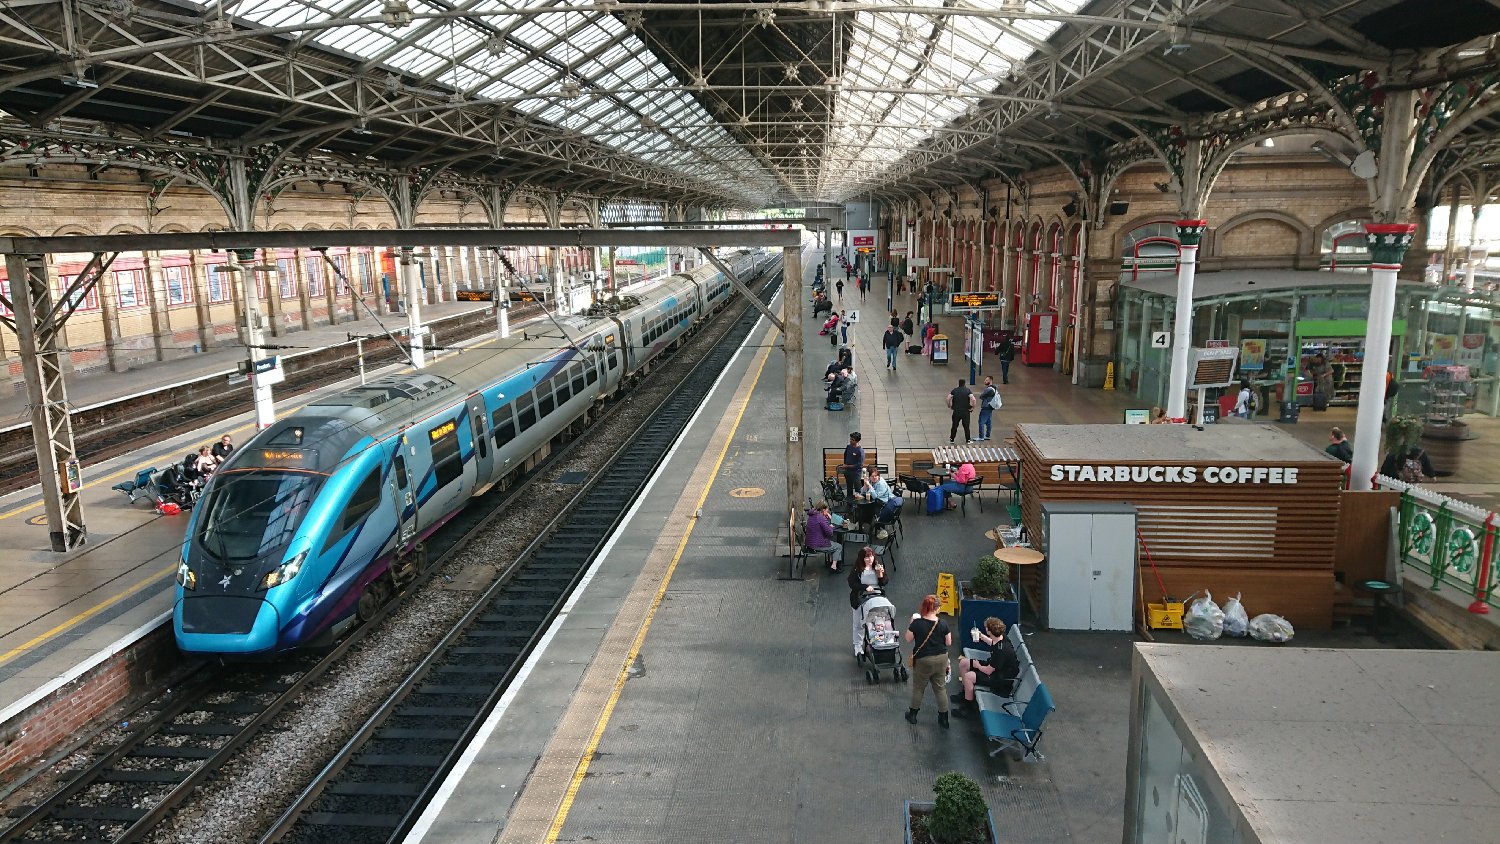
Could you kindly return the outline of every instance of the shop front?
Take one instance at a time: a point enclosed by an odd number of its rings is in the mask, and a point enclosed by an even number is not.
[[[1329,406],[1356,405],[1365,351],[1368,281],[1362,274],[1280,270],[1204,272],[1197,277],[1192,336],[1194,346],[1230,345],[1241,350],[1237,377],[1248,379],[1262,392],[1261,407],[1270,410],[1292,394],[1299,405],[1312,405],[1320,374]],[[1431,380],[1436,368],[1467,367],[1462,401],[1445,412],[1500,415],[1500,305],[1487,296],[1465,295],[1459,290],[1405,281],[1398,286],[1396,316],[1392,325],[1391,374],[1399,381],[1399,412],[1423,415],[1433,398]],[[1171,331],[1176,286],[1169,278],[1143,276],[1138,280],[1122,282],[1116,301],[1118,384],[1147,404],[1165,405],[1171,349],[1152,345],[1153,334]]]
[[[1159,602],[1162,588],[1176,601],[1206,589],[1221,599],[1242,591],[1247,608],[1283,615],[1300,629],[1326,629],[1331,626],[1342,463],[1271,425],[1218,425],[1199,430],[1183,425],[1021,425],[1017,426],[1017,450],[1022,462],[1022,519],[1038,550],[1049,551],[1044,508],[1077,503],[1129,504],[1135,509],[1144,599]],[[1047,593],[1049,560],[1033,575],[1027,591],[1041,604],[1059,598]]]

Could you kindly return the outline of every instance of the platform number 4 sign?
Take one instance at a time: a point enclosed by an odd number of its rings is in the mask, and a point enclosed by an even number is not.
[[[1165,331],[1156,331],[1152,332],[1151,343],[1151,348],[1162,349],[1170,348],[1170,333]]]

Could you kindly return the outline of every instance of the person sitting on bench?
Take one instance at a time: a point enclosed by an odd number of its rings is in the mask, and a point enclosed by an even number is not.
[[[842,404],[851,387],[850,374],[848,369],[841,369],[831,376],[831,381],[827,389],[827,400],[825,404],[825,409],[832,409],[833,404]]]
[[[975,688],[983,688],[1005,697],[1010,696],[1020,672],[1020,664],[1014,648],[1005,636],[1006,627],[1003,621],[993,616],[984,621],[984,631],[977,633],[976,647],[987,647],[990,652],[989,658],[981,661],[962,657],[959,661],[960,673],[964,692],[952,694],[950,699],[956,704],[955,715],[963,717],[975,708]]]

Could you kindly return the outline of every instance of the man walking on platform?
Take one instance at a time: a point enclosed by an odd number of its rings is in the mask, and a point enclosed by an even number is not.
[[[904,341],[904,336],[901,331],[896,325],[892,324],[886,328],[882,342],[886,357],[888,370],[896,371],[897,356]]]
[[[1008,384],[1008,374],[1011,363],[1015,356],[1015,351],[1013,343],[1009,338],[1000,342],[997,356],[1001,366],[1002,374],[1002,384]]]
[[[978,436],[976,441],[987,441],[991,439],[992,429],[992,418],[994,411],[1001,406],[999,391],[994,385],[992,376],[984,376],[984,387],[979,396]]]
[[[951,410],[950,444],[955,443],[957,431],[961,424],[964,431],[966,444],[972,441],[970,422],[970,415],[975,403],[975,396],[967,386],[965,380],[959,378],[957,387],[949,393],[947,400],[948,405]]]

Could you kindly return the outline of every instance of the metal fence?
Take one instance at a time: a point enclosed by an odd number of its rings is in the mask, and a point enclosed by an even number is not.
[[[1446,585],[1474,598],[1468,611],[1480,614],[1488,613],[1491,606],[1500,606],[1496,599],[1496,587],[1500,585],[1500,574],[1496,570],[1497,536],[1500,532],[1500,516],[1495,513],[1383,475],[1376,475],[1376,487],[1400,492],[1399,525],[1400,562],[1431,577],[1431,589],[1436,591]]]

